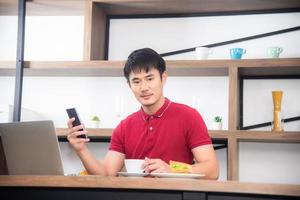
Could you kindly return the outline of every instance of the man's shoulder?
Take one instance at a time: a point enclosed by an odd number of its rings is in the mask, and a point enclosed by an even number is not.
[[[195,109],[185,104],[174,102],[172,102],[171,110],[178,113],[191,113],[198,112]]]
[[[129,115],[121,121],[124,123],[127,123],[135,120],[141,117],[142,117],[141,114],[140,110],[138,111],[137,111]]]

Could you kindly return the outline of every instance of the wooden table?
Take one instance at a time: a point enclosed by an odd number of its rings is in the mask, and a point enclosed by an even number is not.
[[[201,200],[250,200],[254,199],[258,200],[285,199],[300,199],[300,185],[276,184],[250,183],[246,183],[234,181],[225,181],[227,182],[192,179],[153,178],[125,177],[82,176],[0,176],[0,196],[7,195],[8,199],[64,199],[81,200],[86,199],[90,200],[95,199],[114,199],[129,200],[149,199],[153,200],[157,199],[172,200],[182,199],[187,200],[192,200],[196,199]]]

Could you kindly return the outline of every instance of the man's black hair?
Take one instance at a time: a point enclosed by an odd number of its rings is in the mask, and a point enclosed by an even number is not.
[[[147,72],[151,69],[153,68],[158,70],[160,74],[161,79],[162,78],[162,74],[166,71],[166,67],[164,59],[155,51],[153,49],[147,48],[142,48],[144,49],[139,49],[134,51],[129,55],[124,67],[123,72],[123,73],[129,83],[129,76],[131,72],[138,72],[143,71]]]

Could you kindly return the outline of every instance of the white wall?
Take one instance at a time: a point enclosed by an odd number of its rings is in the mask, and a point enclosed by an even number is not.
[[[179,18],[149,19],[129,19],[131,20],[117,19],[111,20],[110,27],[109,54],[109,58],[113,60],[126,59],[129,53],[133,50],[142,47],[150,47],[161,53],[183,49],[211,44],[225,41],[254,35],[292,27],[300,25],[300,13],[290,13],[288,14],[277,14],[255,15],[207,17]],[[299,31],[291,32],[290,33],[237,43],[227,45],[213,48],[214,53],[208,58],[213,59],[225,59],[229,58],[229,49],[233,47],[239,47],[246,48],[247,52],[243,58],[263,58],[267,56],[267,47],[272,46],[280,46],[285,49],[280,57],[296,57],[300,55],[300,50],[296,44],[300,44]],[[195,59],[195,53],[191,52],[183,54],[167,57],[167,59]]]
[[[215,17],[182,18],[170,19],[149,19],[111,20],[109,56],[111,60],[125,59],[132,50],[146,46],[154,48],[160,53],[218,42],[299,25],[300,13],[285,14]],[[114,128],[122,118],[140,107],[131,93],[123,77],[25,77],[23,93],[23,120],[52,119],[57,127],[66,127],[67,116],[64,109],[73,106],[77,107],[84,122],[89,126],[89,118],[95,114],[101,115],[101,126],[107,128]],[[82,60],[83,31],[83,17],[27,17],[25,59],[30,60]],[[298,169],[300,165],[300,151],[299,144],[288,144],[240,143],[240,181],[286,183],[300,183],[300,173]],[[224,129],[227,129],[228,115],[228,77],[169,77],[164,94],[172,100],[190,105],[198,109],[210,129],[213,115],[220,114],[224,119]],[[270,93],[275,88],[284,89],[284,98],[283,105],[286,118],[300,115],[300,106],[299,80],[251,80],[245,81],[244,108],[245,125],[269,121],[272,115],[270,105],[271,98]],[[266,58],[266,47],[277,45],[285,49],[280,57],[300,57],[300,50],[296,44],[300,44],[300,31],[215,48],[209,59],[229,59],[228,49],[234,46],[246,48],[248,52],[244,58]],[[0,60],[14,60],[16,51],[16,17],[0,17]],[[13,104],[14,88],[14,77],[0,77],[0,121],[8,121],[9,104]],[[75,173],[82,169],[82,165],[67,143],[60,143],[66,173]],[[226,180],[226,150],[221,150],[217,153],[221,163],[221,175],[220,180]],[[94,143],[89,145],[98,158],[102,158],[108,146],[103,143]],[[165,59],[195,59],[194,51],[186,54],[167,57]],[[285,124],[286,130],[300,130],[300,122]]]
[[[26,16],[25,49],[24,60],[69,60],[71,61],[82,60],[83,56],[82,54],[83,50],[83,26],[84,20],[82,16],[41,16],[37,17],[33,16]],[[17,35],[17,16],[0,16],[0,60],[14,60],[16,57]]]

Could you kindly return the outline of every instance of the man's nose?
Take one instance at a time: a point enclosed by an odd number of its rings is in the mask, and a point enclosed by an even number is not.
[[[147,81],[142,81],[141,86],[141,90],[143,91],[144,90],[148,90],[148,85]]]

